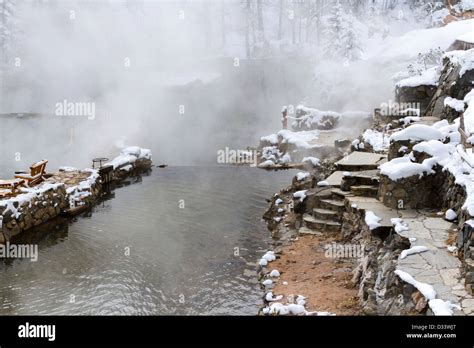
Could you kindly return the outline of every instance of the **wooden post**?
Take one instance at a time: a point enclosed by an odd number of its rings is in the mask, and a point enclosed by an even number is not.
[[[288,118],[287,115],[287,108],[284,108],[282,111],[282,129],[287,129]]]

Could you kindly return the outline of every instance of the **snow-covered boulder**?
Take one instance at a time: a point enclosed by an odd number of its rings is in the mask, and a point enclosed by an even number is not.
[[[474,49],[470,49],[465,51],[451,51],[446,53],[443,57],[443,65],[439,80],[439,84],[435,93],[426,110],[426,115],[440,115],[442,119],[446,119],[451,122],[461,114],[462,110],[462,102],[467,94],[473,89],[472,81],[474,80]]]
[[[292,128],[296,130],[306,130],[323,129],[325,130],[334,128],[338,123],[341,114],[333,111],[324,111],[313,108],[310,108],[302,105],[298,105],[296,109],[296,120],[292,124]]]
[[[122,149],[119,155],[105,165],[112,165],[115,171],[116,170],[130,165],[134,166],[137,161],[139,162],[135,165],[139,165],[142,163],[151,164],[152,155],[151,150],[138,147],[139,146],[130,146]]]
[[[424,124],[415,124],[409,126],[406,128],[392,134],[389,139],[390,143],[389,147],[388,156],[389,160],[403,156],[411,151],[414,145],[423,141],[438,140],[443,140],[449,136],[451,128],[446,128],[423,125]]]
[[[385,152],[389,148],[390,142],[390,137],[385,133],[372,129],[367,129],[361,136],[353,141],[351,145],[352,149],[356,151],[377,152]]]

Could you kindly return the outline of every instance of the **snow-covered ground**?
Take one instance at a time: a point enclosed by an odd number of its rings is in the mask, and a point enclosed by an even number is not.
[[[424,71],[419,75],[410,77],[397,82],[396,87],[416,87],[422,85],[433,86],[437,86],[440,75],[439,67],[433,67]]]
[[[368,54],[367,59],[381,60],[387,62],[406,61],[415,59],[419,53],[426,53],[431,49],[439,47],[443,51],[447,50],[450,45],[457,39],[472,32],[474,25],[474,19],[452,22],[445,26],[441,27],[432,28],[409,31],[400,36],[389,37],[389,38],[375,47]]]

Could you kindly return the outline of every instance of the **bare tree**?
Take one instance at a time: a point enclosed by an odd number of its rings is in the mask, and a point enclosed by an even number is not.
[[[15,34],[15,22],[14,18],[16,10],[16,4],[11,0],[4,0],[0,4],[0,69],[7,63],[14,39],[13,38]]]
[[[264,29],[263,14],[263,9],[262,0],[257,0],[257,13],[258,33],[258,38],[259,42],[263,42],[265,39]]]
[[[250,15],[251,25],[251,29],[253,44],[253,48],[255,48],[255,43],[259,41],[258,40],[257,34],[258,30],[256,30],[256,22],[255,17],[253,11],[254,11],[254,7],[252,6],[252,2],[251,0],[251,5],[250,9],[251,9]],[[253,49],[252,50],[253,52]]]
[[[298,6],[298,13],[297,17],[298,23],[298,43],[300,43],[301,45],[302,39],[302,23],[303,19],[302,18],[303,16],[304,0],[301,0],[297,2]]]
[[[367,1],[365,0],[351,0],[350,3],[352,9],[354,13],[358,16],[362,15],[365,10],[365,8]]]
[[[251,20],[251,0],[246,0],[246,16],[245,37],[246,49],[246,53],[247,59],[251,57],[250,40]]]
[[[283,20],[284,4],[284,0],[280,0],[279,3],[279,16],[278,33],[278,40],[281,40],[282,38]]]
[[[212,47],[212,26],[211,28],[212,22],[208,20],[204,20],[203,23],[204,23],[203,28],[204,34],[205,46],[208,50]],[[204,2],[203,1],[201,10],[202,16],[202,18],[210,17],[210,12],[211,10],[208,2]]]
[[[292,34],[292,44],[296,44],[296,19],[295,21],[296,10],[295,1],[293,0],[292,5],[292,10],[291,8],[292,14],[290,18],[291,22]]]
[[[221,6],[221,33],[222,45],[225,45],[226,43],[226,12],[225,1],[222,1]]]

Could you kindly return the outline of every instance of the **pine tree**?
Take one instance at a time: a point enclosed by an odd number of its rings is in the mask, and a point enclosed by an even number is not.
[[[356,20],[352,13],[346,13],[343,8],[339,0],[336,0],[333,7],[330,15],[328,19],[324,33],[326,39],[326,43],[324,47],[325,55],[329,58],[344,61],[352,61],[360,59],[363,52],[361,42],[359,38],[360,36],[357,31],[356,24]]]
[[[12,0],[0,0],[0,69],[6,62],[9,56],[12,46],[15,30],[15,24],[14,17],[16,10],[16,6]]]
[[[360,35],[358,35],[356,27],[355,19],[351,13],[348,13],[345,17],[342,34],[342,50],[341,54],[344,61],[352,61],[359,60],[362,56],[363,52],[361,43],[360,39]]]
[[[339,0],[336,0],[327,21],[326,27],[323,33],[326,40],[324,47],[324,53],[328,58],[332,58],[339,59],[343,50],[342,42],[343,34],[343,8]]]

